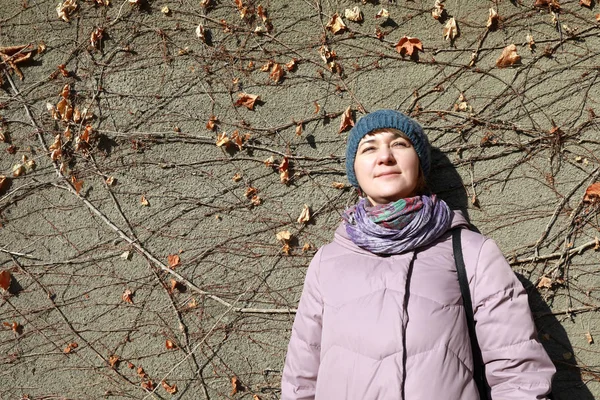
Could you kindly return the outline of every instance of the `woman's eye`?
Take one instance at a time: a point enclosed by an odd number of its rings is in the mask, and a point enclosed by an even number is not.
[[[373,150],[376,148],[372,146],[368,146],[370,147],[364,147],[362,151],[363,153],[369,151]]]
[[[407,147],[408,145],[408,143],[404,141],[399,141],[392,143],[392,146],[397,147]]]

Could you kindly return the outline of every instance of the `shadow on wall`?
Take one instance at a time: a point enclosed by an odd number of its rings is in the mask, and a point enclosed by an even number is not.
[[[553,400],[594,400],[594,397],[583,382],[580,370],[576,363],[572,347],[567,334],[562,325],[552,313],[548,305],[543,299],[532,282],[519,274],[516,274],[526,289],[529,297],[529,303],[534,315],[539,337],[541,342],[553,361],[557,369],[557,373],[554,378],[553,385]],[[468,219],[468,206],[470,199],[466,192],[460,176],[448,158],[438,149],[432,147],[432,163],[431,172],[428,182],[430,189],[442,199],[447,202],[452,209],[461,210]]]

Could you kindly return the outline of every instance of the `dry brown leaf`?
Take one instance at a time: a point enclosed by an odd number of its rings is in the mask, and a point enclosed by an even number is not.
[[[168,339],[167,339],[165,343],[166,348],[170,350],[178,348],[177,347],[177,345],[172,341]]]
[[[289,62],[284,65],[286,65],[286,69],[291,72],[295,70],[297,68],[297,64],[298,60],[296,58],[292,58]]]
[[[233,181],[236,182],[240,181],[242,179],[242,175],[240,173],[236,173],[232,178]]]
[[[253,396],[253,400],[261,400],[261,399],[258,395],[254,394]]]
[[[232,390],[231,393],[232,396],[239,392],[237,391],[242,391],[243,389],[243,388],[239,379],[235,376],[234,375],[231,379]]]
[[[250,198],[256,195],[258,191],[256,188],[252,187],[247,187],[245,193],[245,197]]]
[[[600,182],[598,182],[591,184],[586,190],[583,200],[586,203],[597,203],[600,199]]]
[[[101,41],[103,38],[104,29],[100,27],[97,27],[97,28],[93,30],[90,36],[90,42],[92,47],[97,48],[98,48],[101,43]]]
[[[154,389],[154,384],[152,380],[148,380],[141,383],[141,387],[149,391],[155,390]]]
[[[382,18],[385,20],[387,20],[389,17],[389,11],[384,8],[383,8],[376,14],[375,18],[377,19]]]
[[[142,195],[140,199],[140,203],[142,206],[146,206],[146,207],[150,205],[149,202],[145,196],[146,195]]]
[[[488,20],[486,24],[486,26],[489,30],[493,30],[497,29],[499,20],[499,16],[496,10],[490,7],[489,11],[489,15]]]
[[[549,289],[551,288],[553,283],[551,279],[545,276],[542,276],[539,281],[537,285],[538,288],[545,288]]]
[[[108,176],[110,177],[107,177],[105,181],[108,186],[113,186],[115,184],[116,180],[113,176]]]
[[[330,30],[333,34],[342,33],[343,33],[347,28],[342,19],[337,12],[331,18],[326,26],[327,29]]]
[[[71,182],[77,194],[79,194],[83,186],[84,182],[83,180],[78,180],[75,176],[71,176]]]
[[[0,193],[1,193],[8,187],[10,182],[8,178],[6,176],[2,175],[0,175]]]
[[[597,22],[600,22],[600,13],[599,13],[595,15],[595,18]]]
[[[446,23],[443,29],[443,35],[444,39],[452,41],[457,37],[458,33],[457,25],[454,17],[451,17]]]
[[[239,150],[242,150],[243,143],[243,139],[238,130],[235,130],[232,134],[231,139],[233,143],[237,146]]]
[[[278,168],[280,175],[280,179],[281,183],[287,184],[289,180],[289,161],[287,157],[284,157],[283,161],[281,163]]]
[[[313,103],[315,107],[315,109],[314,114],[318,114],[320,110],[320,106],[317,101],[313,101],[315,102]]]
[[[20,324],[16,322],[9,323],[7,322],[3,322],[3,325],[9,328],[14,332],[19,334],[22,328]]]
[[[253,205],[257,206],[261,204],[262,203],[262,199],[257,195],[254,195],[250,200]]]
[[[215,129],[215,125],[218,121],[218,119],[216,116],[212,115],[211,115],[206,125],[206,128],[209,130],[213,130]]]
[[[396,51],[403,56],[407,55],[411,57],[415,57],[418,55],[418,51],[423,51],[422,42],[418,38],[403,36],[395,46]]]
[[[170,385],[164,380],[162,380],[161,383],[162,387],[170,394],[176,394],[177,392],[177,386],[176,384]]]
[[[352,10],[348,9],[345,9],[345,13],[344,14],[346,19],[350,21],[357,22],[361,22],[364,20],[362,11],[360,10],[358,6],[355,6]]]
[[[111,355],[109,358],[108,362],[111,367],[115,367],[118,364],[120,360],[119,356],[115,355]]]
[[[301,136],[303,132],[303,128],[302,123],[299,123],[296,125],[295,132],[297,136]]]
[[[272,60],[268,60],[263,66],[261,66],[260,70],[263,72],[268,72],[271,68],[274,62]]]
[[[534,7],[542,7],[546,8],[546,7],[555,12],[560,11],[560,5],[558,0],[536,0],[534,4]]]
[[[14,177],[17,177],[22,175],[25,174],[25,170],[26,171],[24,166],[20,164],[15,164],[12,168],[12,172]]]
[[[583,6],[590,8],[592,7],[592,1],[590,0],[580,0],[579,3],[582,7]]]
[[[503,68],[511,66],[520,63],[521,57],[517,53],[517,49],[515,43],[507,46],[503,49],[502,53],[495,63],[498,68]]]
[[[71,14],[75,12],[78,6],[76,2],[76,0],[66,0],[63,2],[58,4],[56,8],[57,13],[59,18],[63,19],[66,23],[70,21]]]
[[[261,99],[258,95],[254,95],[245,93],[239,93],[238,95],[238,99],[235,104],[235,106],[240,107],[238,106],[243,106],[249,109],[250,110],[254,110],[255,102]]]
[[[532,35],[527,33],[526,40],[531,51],[533,51],[535,47],[535,41]]]
[[[144,370],[142,366],[139,366],[136,370],[137,375],[142,379],[144,379],[148,377],[148,376]],[[132,368],[131,366],[130,368]]]
[[[302,250],[304,252],[310,250],[312,247],[313,246],[309,243],[307,242],[303,245]]]
[[[333,187],[337,189],[343,189],[347,186],[343,183],[339,182],[334,182],[332,183],[332,187]]]
[[[0,272],[0,288],[4,290],[4,291],[8,291],[10,286],[11,280],[11,275],[9,271],[8,270],[4,270]]]
[[[72,342],[67,345],[63,351],[63,353],[68,354],[72,352],[72,351],[78,347],[78,345],[76,342]]]
[[[433,18],[437,20],[439,20],[443,18],[445,13],[446,13],[445,8],[444,10],[443,0],[436,0],[434,6],[434,7],[431,13]]]
[[[593,337],[589,331],[587,332],[586,332],[585,336],[587,341],[590,345],[594,343],[594,341]]]
[[[133,304],[133,300],[132,299],[134,294],[131,290],[127,289],[123,292],[122,297],[122,299],[123,301],[128,303]]]
[[[170,268],[174,268],[180,265],[180,257],[176,254],[171,254],[173,255],[168,255],[168,263]]]
[[[275,63],[274,63],[271,70],[270,77],[274,82],[279,83],[285,74],[285,72],[281,64]]]
[[[231,141],[225,132],[223,132],[217,136],[216,145],[218,147],[224,146],[228,146]]]
[[[288,243],[291,239],[292,235],[290,234],[292,233],[287,230],[276,233],[276,236],[277,240],[281,241],[284,243]]]
[[[342,118],[340,122],[340,125],[338,133],[341,133],[347,130],[355,125],[355,123],[353,119],[352,118],[351,107],[349,106],[344,112],[342,115]]]
[[[298,223],[305,223],[309,222],[310,218],[310,209],[308,205],[304,204],[303,209],[300,215],[297,220]]]

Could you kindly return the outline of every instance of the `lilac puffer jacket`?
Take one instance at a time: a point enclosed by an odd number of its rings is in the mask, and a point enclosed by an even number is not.
[[[472,376],[472,357],[465,314],[459,287],[449,231],[432,245],[417,250],[387,257],[377,256],[356,246],[349,238],[342,223],[336,232],[334,241],[320,249],[309,266],[290,340],[282,380],[282,399],[353,400],[427,400],[438,399],[461,400],[480,400]],[[555,368],[538,340],[525,290],[505,260],[495,242],[465,228],[462,232],[462,246],[475,314],[477,334],[493,399],[512,400],[547,399]],[[467,227],[466,221],[460,213],[454,213],[452,225]]]

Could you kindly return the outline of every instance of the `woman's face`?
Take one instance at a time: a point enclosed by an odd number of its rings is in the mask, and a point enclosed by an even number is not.
[[[354,165],[355,173],[358,182],[361,189],[373,205],[386,204],[397,200],[415,195],[419,180],[420,162],[417,154],[408,138],[398,130],[392,129],[380,129],[365,136],[359,143]]]

